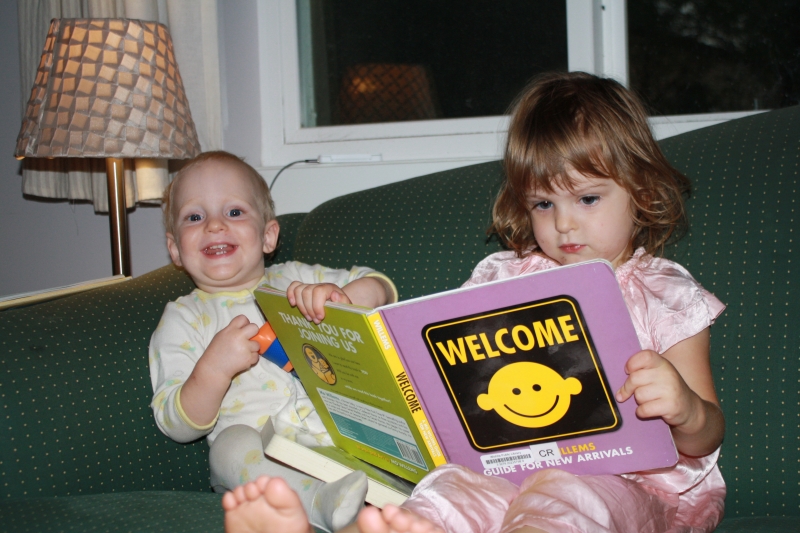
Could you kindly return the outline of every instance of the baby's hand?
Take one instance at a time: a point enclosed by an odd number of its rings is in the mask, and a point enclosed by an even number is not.
[[[641,418],[661,417],[672,427],[680,426],[694,418],[694,410],[700,407],[699,397],[691,390],[674,366],[662,356],[651,350],[643,350],[633,355],[626,363],[625,368],[628,378],[615,396],[618,402],[624,402],[633,395],[638,405],[636,415]]]
[[[286,292],[290,305],[296,306],[306,319],[318,324],[325,318],[325,302],[329,300],[333,302],[348,303],[352,303],[350,299],[341,288],[331,283],[311,284],[304,284],[294,280],[288,288]]]
[[[216,334],[200,359],[210,370],[227,377],[229,381],[237,374],[250,368],[258,362],[260,357],[258,353],[259,345],[256,341],[249,340],[258,332],[259,327],[250,322],[246,316],[240,315],[232,319],[230,323]]]

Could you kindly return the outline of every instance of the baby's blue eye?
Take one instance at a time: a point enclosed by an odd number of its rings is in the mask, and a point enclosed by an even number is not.
[[[188,220],[192,222],[196,222],[201,220],[201,215],[197,214],[192,214],[188,216]]]
[[[231,209],[228,216],[235,217],[241,216],[242,212],[240,209]]]
[[[581,203],[585,205],[592,205],[596,204],[599,200],[599,196],[593,195],[589,195],[591,196],[585,196],[580,199]]]

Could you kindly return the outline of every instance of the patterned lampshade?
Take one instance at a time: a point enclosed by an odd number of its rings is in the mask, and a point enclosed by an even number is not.
[[[156,22],[121,19],[54,19],[51,24],[34,85],[18,138],[15,156],[20,157],[94,157],[186,159],[200,153],[200,146],[174,55],[171,39],[165,26]]]

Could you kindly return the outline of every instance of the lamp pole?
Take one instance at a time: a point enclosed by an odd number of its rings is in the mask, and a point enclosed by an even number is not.
[[[106,161],[111,238],[112,258],[112,271],[114,275],[122,274],[126,276],[131,276],[131,266],[126,204],[124,169],[124,162],[122,158],[108,157]]]

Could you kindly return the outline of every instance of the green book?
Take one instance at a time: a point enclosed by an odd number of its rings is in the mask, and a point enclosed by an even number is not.
[[[255,291],[255,296],[293,365],[295,370],[330,434],[335,445],[352,455],[377,467],[415,483],[436,466],[446,463],[424,412],[416,401],[410,381],[403,378],[404,370],[378,313],[374,310],[351,305],[326,303],[326,319],[318,325],[308,321],[294,308],[290,306],[284,292],[262,287]],[[388,341],[381,343],[381,336]]]
[[[366,501],[374,506],[382,508],[388,503],[399,506],[405,501],[414,488],[413,484],[399,477],[382,470],[356,458],[339,448],[332,446],[310,448],[275,433],[272,425],[269,421],[262,431],[262,441],[265,446],[264,450],[267,455],[291,467],[304,472],[322,481],[333,482],[356,470],[361,470],[367,475],[368,483]]]

